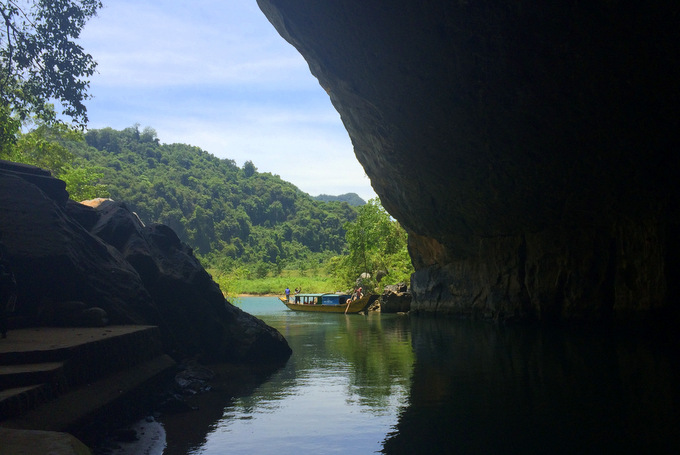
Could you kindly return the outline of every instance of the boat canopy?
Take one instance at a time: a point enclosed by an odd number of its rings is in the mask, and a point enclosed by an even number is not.
[[[302,293],[291,296],[296,304],[313,304],[334,305],[345,304],[350,297],[350,294],[336,293]]]
[[[304,296],[308,297],[312,297],[333,296],[349,296],[349,294],[343,293],[301,293],[297,294],[290,294],[302,297]]]

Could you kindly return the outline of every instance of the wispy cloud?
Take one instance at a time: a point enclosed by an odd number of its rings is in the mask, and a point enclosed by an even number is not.
[[[110,86],[156,86],[197,84],[202,83],[276,85],[304,87],[313,79],[304,61],[295,50],[279,37],[260,12],[234,4],[227,10],[199,2],[190,4],[190,8],[176,2],[153,3],[140,1],[132,3],[118,2],[104,8],[86,29],[82,38],[99,51],[95,57],[99,63],[98,83]]]

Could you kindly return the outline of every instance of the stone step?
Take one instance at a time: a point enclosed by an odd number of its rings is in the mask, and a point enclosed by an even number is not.
[[[0,455],[43,455],[47,454],[64,455],[88,455],[91,453],[88,447],[71,435],[64,433],[50,432],[30,430],[15,430],[0,428],[0,440],[2,443],[0,446]]]
[[[0,365],[0,391],[7,389],[47,382],[48,383],[65,384],[64,371],[64,362],[46,362],[46,363]]]
[[[20,417],[34,408],[42,407],[66,392],[81,386],[102,380],[157,359],[163,354],[159,329],[154,326],[111,326],[100,328],[34,328],[9,331],[7,339],[0,339],[0,421],[3,425],[7,419]]]
[[[62,361],[72,358],[89,361],[104,357],[106,361],[101,363],[129,363],[156,356],[162,349],[158,328],[154,326],[111,326],[100,328],[77,328],[43,327],[9,331],[7,338],[0,340],[0,365],[52,362]]]
[[[83,429],[88,427],[88,423],[106,421],[107,417],[119,415],[121,406],[138,405],[154,391],[159,381],[164,380],[174,371],[175,361],[168,356],[164,354],[107,376],[95,382],[83,385],[67,392],[17,417],[1,421],[2,427],[14,429],[25,429],[49,431],[69,432],[81,438]]]
[[[0,391],[0,423],[5,419],[18,416],[54,398],[56,394],[49,383],[43,383],[11,388]]]

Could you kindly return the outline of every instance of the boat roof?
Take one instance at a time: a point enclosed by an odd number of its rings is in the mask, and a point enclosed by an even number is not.
[[[329,296],[327,295],[340,296],[348,295],[350,294],[342,293],[299,293],[301,294],[296,294],[294,295],[301,296],[312,297]]]

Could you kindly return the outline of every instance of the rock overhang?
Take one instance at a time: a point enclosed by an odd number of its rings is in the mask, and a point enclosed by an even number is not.
[[[643,298],[653,307],[672,293],[667,279],[678,270],[664,259],[673,253],[667,237],[678,224],[678,188],[674,183],[680,164],[674,150],[678,143],[680,63],[677,59],[680,37],[672,18],[677,7],[670,0],[645,3],[595,1],[586,3],[554,2],[548,5],[496,1],[460,2],[365,1],[258,0],[260,7],[282,36],[300,51],[341,116],[353,142],[355,152],[386,209],[412,233],[411,250],[419,276],[427,275],[414,292],[415,307],[430,308],[461,305],[501,317],[509,312],[537,316],[554,313],[559,318],[591,311],[595,318],[636,306],[632,300]],[[436,291],[458,286],[441,272],[426,272],[433,267],[467,271],[471,293]],[[651,265],[634,267],[646,279],[624,280],[636,260]],[[645,242],[657,243],[658,250],[644,247]]]

